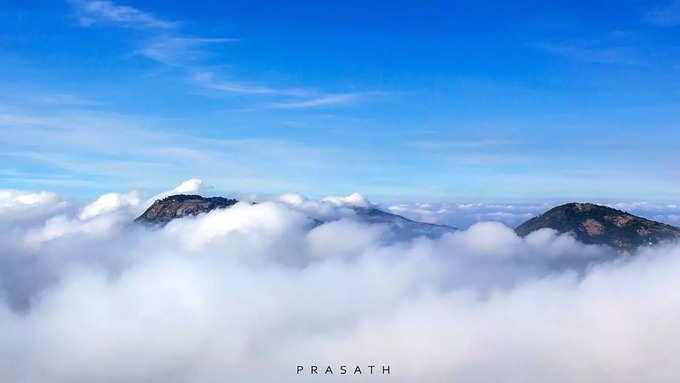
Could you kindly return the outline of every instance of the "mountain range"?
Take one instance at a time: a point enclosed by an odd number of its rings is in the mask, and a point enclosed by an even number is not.
[[[535,231],[542,229],[552,229],[560,233],[570,233],[579,241],[586,244],[605,245],[621,250],[631,251],[642,246],[680,239],[680,228],[647,219],[605,206],[588,203],[568,203],[554,208],[519,225],[515,230],[518,235],[524,237]],[[164,225],[174,219],[189,216],[194,216],[217,209],[233,206],[239,200],[220,197],[205,197],[198,195],[189,195],[179,194],[156,200],[135,222],[153,225]],[[393,236],[400,238],[410,238],[418,236],[437,237],[445,233],[456,231],[455,227],[415,221],[396,214],[383,211],[373,206],[350,206],[359,222],[388,225]],[[315,219],[314,226],[322,225],[323,221]]]
[[[199,195],[188,195],[181,194],[169,196],[156,201],[141,215],[134,222],[155,225],[164,225],[174,219],[189,216],[194,216],[221,208],[227,208],[237,203],[239,200],[220,197],[203,197]],[[447,232],[459,230],[455,227],[415,221],[402,216],[383,211],[371,206],[347,206],[355,212],[355,217],[361,222],[375,224],[384,224],[388,226],[393,236],[400,238],[409,238],[422,235],[430,237],[437,237]],[[314,219],[314,227],[323,224],[322,220]]]

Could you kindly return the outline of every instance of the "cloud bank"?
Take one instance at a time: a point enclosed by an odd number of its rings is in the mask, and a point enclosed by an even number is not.
[[[676,288],[680,262],[679,245],[643,249],[635,257],[621,258],[609,248],[582,245],[569,236],[542,229],[522,239],[500,222],[483,222],[436,239],[385,240],[387,227],[359,222],[345,205],[365,201],[360,195],[316,201],[292,194],[253,205],[245,203],[199,216],[176,220],[162,228],[150,228],[130,223],[145,202],[135,192],[105,195],[84,205],[52,193],[0,191],[0,274],[0,377],[11,382],[245,382],[342,380],[416,382],[424,381],[623,382],[680,380],[680,369],[673,360],[680,350],[680,295]],[[391,376],[296,376],[296,365],[391,365]],[[180,189],[197,189],[202,183],[193,180]],[[328,223],[316,223],[323,216]]]
[[[500,222],[510,227],[515,227],[533,217],[541,214],[558,205],[574,201],[564,200],[559,202],[547,203],[521,203],[509,204],[497,203],[441,202],[437,203],[431,202],[420,202],[385,204],[382,209],[416,220],[430,223],[451,225],[455,227],[464,228],[479,222],[489,221]],[[594,201],[594,203],[625,211],[649,219],[673,225],[680,225],[680,206],[676,204],[651,203],[642,201],[631,202]]]

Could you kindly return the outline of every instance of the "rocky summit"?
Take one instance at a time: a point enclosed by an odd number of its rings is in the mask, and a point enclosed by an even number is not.
[[[560,233],[572,233],[580,243],[606,245],[623,250],[634,250],[640,246],[656,244],[660,242],[680,239],[680,228],[650,220],[608,207],[589,203],[570,203],[553,208],[548,211],[521,224],[515,230],[518,235],[525,236],[537,230],[545,228],[553,229]]]
[[[220,197],[212,197],[208,198],[197,195],[173,195],[156,201],[141,215],[135,219],[135,222],[151,224],[161,224],[163,225],[176,218],[192,215],[193,216],[211,211],[215,209],[229,207],[237,203],[237,200]]]

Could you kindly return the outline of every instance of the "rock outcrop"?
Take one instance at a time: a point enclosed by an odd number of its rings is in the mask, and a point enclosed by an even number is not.
[[[135,219],[135,222],[150,224],[159,224],[163,225],[174,219],[190,215],[194,216],[199,214],[206,213],[215,209],[229,207],[237,203],[237,200],[220,197],[212,197],[208,198],[197,195],[173,195],[160,200],[155,201],[142,215]]]

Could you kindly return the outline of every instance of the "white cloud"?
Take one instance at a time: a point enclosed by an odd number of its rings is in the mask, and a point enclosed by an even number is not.
[[[0,190],[0,212],[5,212],[8,210],[23,210],[27,208],[39,207],[40,208],[48,208],[52,205],[62,203],[61,199],[57,194],[50,192],[29,192],[7,189]]]
[[[509,145],[517,143],[515,141],[505,140],[493,140],[488,139],[484,140],[479,140],[473,141],[469,140],[463,141],[439,140],[434,141],[422,140],[412,141],[407,143],[408,146],[429,150],[435,149],[468,148],[478,148]]]
[[[544,229],[521,239],[501,223],[481,223],[437,239],[420,238],[395,242],[385,241],[382,233],[390,227],[360,223],[350,217],[318,226],[305,211],[327,214],[330,208],[341,218],[344,207],[289,194],[265,203],[247,204],[175,221],[160,230],[131,224],[130,209],[101,209],[98,215],[81,221],[82,209],[52,210],[50,202],[67,200],[56,195],[2,190],[2,211],[20,211],[34,207],[44,210],[12,231],[0,232],[0,337],[0,376],[9,381],[24,382],[188,381],[297,382],[315,378],[295,375],[296,364],[391,364],[390,380],[405,382],[436,381],[608,382],[673,381],[680,379],[680,369],[672,359],[680,350],[677,276],[680,271],[680,245],[644,249],[634,257],[620,258],[610,249],[580,244],[572,237]],[[17,240],[33,235],[42,245],[31,248],[15,247]],[[0,214],[0,227],[11,227],[15,217]],[[103,198],[88,206],[113,206]],[[363,380],[349,375],[347,381]]]
[[[177,175],[193,175],[218,180],[222,189],[238,184],[240,190],[289,190],[302,184],[306,174],[346,174],[356,168],[345,159],[356,154],[351,151],[330,146],[308,145],[300,142],[266,139],[215,139],[198,136],[190,132],[185,133],[169,132],[167,127],[177,121],[82,111],[57,115],[13,114],[0,115],[0,142],[10,148],[29,148],[37,142],[41,142],[40,151],[24,150],[4,151],[0,155],[21,159],[17,163],[28,159],[63,171],[45,174],[41,184],[47,184],[53,181],[82,183],[83,178],[112,181],[122,187],[151,189],[155,185],[168,185],[177,181]],[[69,174],[72,181],[65,180],[60,174]]]
[[[298,96],[303,96],[309,94],[310,91],[305,89],[296,89],[276,88],[259,85],[233,81],[227,81],[218,79],[214,73],[203,71],[202,72],[198,72],[193,75],[193,80],[197,85],[207,89],[209,89],[237,94],[264,95],[275,95]]]
[[[548,204],[520,204],[512,205],[492,203],[432,203],[428,204],[408,203],[386,206],[387,210],[414,220],[432,223],[449,225],[461,228],[465,228],[477,222],[490,221],[502,222],[510,227],[514,227],[529,219],[546,211],[554,205]]]
[[[347,219],[340,219],[340,220],[327,223],[315,228],[308,233],[305,239],[307,245],[311,256],[317,257],[350,256],[358,256],[371,247],[376,245],[382,234],[388,229],[387,225],[370,225],[361,223]]]
[[[268,107],[280,109],[299,109],[338,105],[347,105],[371,98],[388,95],[388,92],[370,91],[353,93],[335,94],[322,94],[315,90],[303,88],[284,88],[267,86],[237,81],[230,81],[218,78],[217,74],[207,71],[198,71],[192,75],[193,82],[198,86],[207,89],[236,94],[257,95],[282,96],[296,97],[296,99],[287,101],[277,102],[267,104]],[[315,98],[299,100],[300,97],[309,97],[317,95]]]
[[[105,213],[109,213],[128,206],[133,207],[139,205],[140,201],[138,192],[134,191],[126,194],[118,193],[108,193],[103,195],[93,202],[85,206],[81,211],[78,217],[82,220],[86,220]]]
[[[322,94],[314,98],[300,101],[294,101],[278,102],[269,104],[269,107],[283,109],[298,109],[345,105],[352,105],[361,102],[381,97],[385,97],[393,94],[392,92],[378,91],[363,91],[361,92],[334,94]]]
[[[471,226],[465,231],[454,232],[449,238],[454,243],[454,247],[459,249],[464,252],[481,255],[496,255],[517,254],[516,248],[522,244],[522,240],[516,235],[512,229],[498,222],[481,222]]]
[[[74,9],[78,18],[79,23],[83,26],[90,26],[96,24],[111,24],[126,27],[137,28],[168,29],[177,27],[178,23],[168,21],[160,19],[150,13],[142,11],[131,6],[119,5],[111,1],[105,0],[69,0],[69,2]]]
[[[291,235],[290,230],[295,231],[296,227],[303,226],[308,223],[307,218],[278,204],[267,202],[251,205],[241,202],[227,209],[219,209],[209,214],[195,219],[187,218],[170,222],[162,231],[170,238],[181,238],[181,244],[184,248],[195,251],[216,243],[221,244],[223,239],[236,240],[240,243],[252,240],[254,246],[259,247],[271,246],[273,251],[276,241],[285,240],[285,235]]]
[[[54,120],[49,118],[38,117],[18,114],[12,114],[6,113],[4,114],[0,114],[0,124],[4,126],[29,125],[41,125],[50,126],[54,124]]]
[[[279,200],[285,203],[287,203],[294,206],[300,206],[306,202],[307,201],[305,197],[299,194],[294,193],[290,193],[288,194],[284,194],[280,196],[279,195]]]
[[[370,202],[366,198],[360,194],[356,192],[344,197],[336,196],[328,196],[323,199],[323,201],[333,204],[337,206],[362,207],[367,207],[371,206]]]
[[[156,200],[165,198],[169,196],[181,194],[200,194],[204,192],[209,189],[205,184],[204,186],[203,180],[196,178],[192,178],[182,182],[180,185],[179,185],[171,190],[157,194],[146,202],[151,203]]]
[[[133,216],[126,214],[111,214],[107,216],[103,216],[101,214],[85,219],[79,217],[75,219],[65,215],[57,215],[48,219],[40,226],[28,230],[22,240],[24,245],[33,250],[38,250],[45,243],[68,236],[77,235],[91,239],[101,239],[117,233]]]
[[[86,26],[100,24],[151,30],[149,37],[140,49],[136,53],[155,61],[168,65],[183,67],[191,74],[190,81],[195,85],[204,89],[232,94],[300,97],[314,97],[308,99],[268,103],[266,107],[285,109],[297,109],[352,104],[369,97],[384,96],[387,92],[375,91],[335,94],[326,94],[303,88],[288,88],[263,85],[245,81],[220,79],[201,62],[215,51],[207,50],[210,46],[238,41],[234,38],[182,37],[176,29],[180,23],[163,20],[153,15],[130,6],[120,5],[108,0],[68,0],[75,12],[81,25]],[[61,101],[69,101],[66,97]]]
[[[199,61],[207,55],[205,47],[220,44],[228,43],[238,41],[238,39],[230,38],[202,38],[190,37],[168,36],[160,36],[149,40],[137,53],[156,61],[170,65],[176,65],[184,63]]]
[[[203,195],[203,196],[213,188],[205,184],[202,179],[192,178],[182,182],[181,184],[174,188],[157,194],[143,202],[144,203],[129,204],[129,206],[136,206],[135,212],[140,213],[147,209],[157,200],[163,199],[169,196],[182,194],[193,195]]]
[[[551,203],[532,204],[528,203],[509,204],[489,203],[431,203],[427,205],[416,203],[406,203],[386,205],[385,209],[414,220],[449,225],[461,228],[465,228],[477,222],[488,221],[494,221],[501,222],[510,227],[515,227],[523,222],[548,210],[553,207],[570,201],[558,201]],[[652,203],[641,201],[613,202],[602,201],[594,201],[594,203],[608,206],[650,219],[674,225],[679,224],[680,208],[675,204]]]
[[[27,98],[31,101],[42,104],[55,105],[69,105],[86,106],[101,105],[102,103],[97,101],[85,98],[71,94],[63,93],[54,93],[52,94],[42,94],[34,95]]]
[[[273,108],[294,109],[318,107],[336,105],[345,105],[357,100],[360,95],[358,94],[337,94],[333,95],[327,95],[309,100],[277,103],[270,104]]]
[[[11,227],[15,228],[26,222],[43,219],[53,214],[60,213],[71,206],[69,201],[55,193],[43,191],[39,192],[24,191],[8,189],[0,189],[0,223],[5,222]],[[9,230],[1,225],[0,225],[0,230]]]
[[[25,246],[30,249],[39,249],[44,243],[72,235],[81,235],[91,238],[100,239],[123,230],[133,219],[156,200],[175,194],[193,194],[207,190],[202,180],[193,178],[185,181],[172,190],[161,193],[142,203],[139,191],[133,191],[126,193],[105,193],[94,201],[81,207],[74,206],[57,194],[48,192],[28,192],[12,190],[0,190],[0,225],[3,219],[9,223],[23,223],[20,231],[11,233],[17,246]]]

